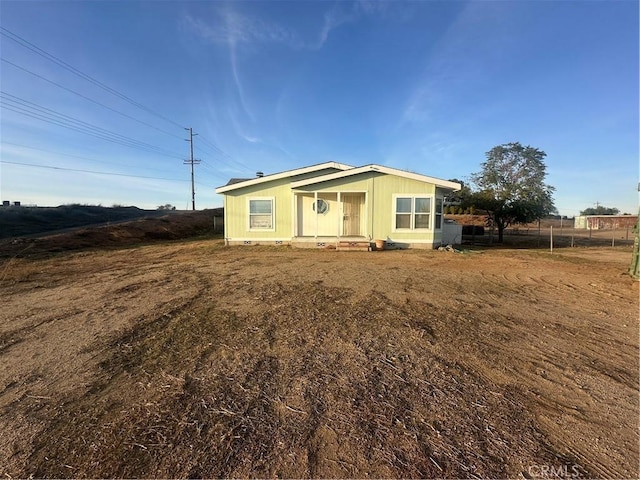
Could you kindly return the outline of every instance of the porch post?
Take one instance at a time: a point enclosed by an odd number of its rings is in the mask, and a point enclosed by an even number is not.
[[[339,190],[337,193],[337,205],[338,209],[337,222],[337,237],[338,241],[339,241],[341,233],[341,225],[343,214],[341,199],[341,193]]]
[[[318,215],[317,211],[318,205],[318,192],[314,190],[314,201],[313,210],[315,214],[315,238],[317,241],[318,233]]]
[[[297,202],[298,196],[296,192],[293,192],[293,196],[292,215],[292,239],[298,236],[298,221],[297,219],[298,215],[297,208],[298,210]]]

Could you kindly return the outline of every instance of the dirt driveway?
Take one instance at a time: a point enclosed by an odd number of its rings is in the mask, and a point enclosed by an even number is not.
[[[0,274],[0,475],[12,477],[417,477],[496,478],[574,477],[638,478],[638,285],[624,273],[631,259],[630,248],[562,249],[551,255],[533,250],[491,250],[461,254],[430,251],[340,252],[261,247],[224,247],[219,240],[206,240],[114,250],[60,254],[47,258],[2,260]]]

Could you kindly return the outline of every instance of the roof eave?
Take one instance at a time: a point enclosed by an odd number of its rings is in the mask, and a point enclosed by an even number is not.
[[[301,168],[255,178],[247,181],[229,185],[220,186],[215,189],[215,193],[222,194],[234,190],[271,181],[303,174],[325,169],[328,168],[335,168],[341,170],[346,170],[353,169],[353,166],[348,165],[337,162],[326,162],[323,163]]]
[[[454,191],[458,191],[462,188],[460,184],[436,178],[383,166],[373,164],[344,171],[304,180],[292,183],[291,187],[294,188],[311,185],[336,179],[368,172],[372,171],[376,172],[404,177],[427,183],[431,183],[440,188],[447,189]]]

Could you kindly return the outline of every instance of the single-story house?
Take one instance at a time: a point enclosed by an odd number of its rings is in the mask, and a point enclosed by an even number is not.
[[[306,167],[268,175],[263,175],[250,179],[232,179],[224,186],[216,188],[216,193],[224,195],[225,237],[228,244],[262,244],[291,245],[301,247],[325,247],[362,244],[382,240],[389,246],[400,248],[434,248],[442,243],[444,197],[462,187],[458,183],[379,165],[355,167],[335,162],[327,162]]]

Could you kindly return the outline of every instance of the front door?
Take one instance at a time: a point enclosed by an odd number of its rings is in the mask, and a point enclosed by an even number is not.
[[[354,194],[352,193],[343,193],[341,196],[343,211],[343,236],[361,236],[361,216],[362,206],[364,202],[364,195],[359,193]]]

